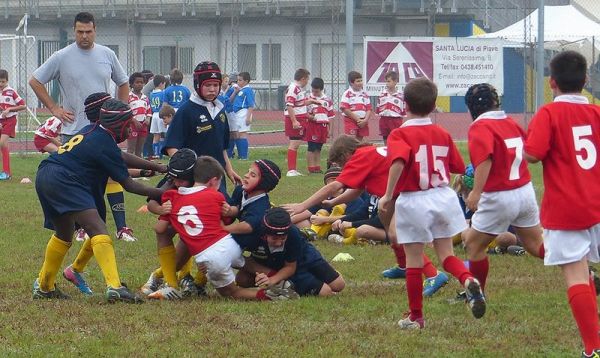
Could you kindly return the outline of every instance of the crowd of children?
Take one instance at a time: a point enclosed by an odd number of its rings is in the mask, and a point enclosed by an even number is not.
[[[148,209],[160,217],[155,227],[159,268],[152,272],[142,291],[150,299],[178,299],[195,294],[204,294],[207,281],[221,296],[254,300],[289,299],[304,295],[329,296],[342,291],[346,285],[342,275],[331,266],[307,238],[325,238],[348,245],[362,239],[390,243],[398,264],[387,277],[405,278],[409,312],[397,323],[401,329],[424,329],[423,297],[432,295],[449,281],[448,275],[438,270],[424,253],[425,245],[432,245],[444,270],[461,282],[468,307],[475,318],[482,318],[486,311],[486,285],[489,269],[487,254],[492,243],[518,243],[533,256],[543,259],[546,265],[559,265],[564,275],[570,307],[583,341],[585,357],[600,355],[597,291],[587,261],[600,262],[598,243],[600,211],[593,201],[600,186],[593,184],[598,176],[596,132],[600,130],[600,110],[581,95],[587,67],[584,58],[576,52],[564,51],[550,61],[550,84],[556,99],[536,112],[527,132],[501,110],[497,89],[488,84],[474,84],[466,93],[465,102],[473,120],[467,137],[471,164],[467,168],[450,134],[428,118],[435,108],[438,88],[429,78],[412,79],[399,93],[397,72],[386,73],[386,87],[377,100],[376,111],[385,147],[364,143],[373,111],[359,72],[351,71],[340,105],[345,134],[335,139],[329,151],[323,187],[301,203],[272,208],[269,195],[283,177],[278,165],[267,159],[253,160],[243,178],[234,171],[230,161],[236,146],[238,159],[248,160],[248,133],[255,105],[249,72],[224,77],[216,62],[200,62],[193,72],[193,92],[183,90],[181,72],[173,71],[169,77],[174,85],[165,89],[166,76],[155,75],[150,99],[143,95],[144,77],[140,72],[132,74],[129,107],[103,94],[86,101],[86,108],[99,108],[99,115],[67,143],[58,141],[61,121],[53,116],[36,130],[35,144],[39,151],[52,153],[41,163],[35,184],[48,228],[55,231],[47,245],[44,263],[33,287],[33,298],[67,298],[55,285],[55,278],[70,244],[77,224],[89,234],[75,262],[64,270],[64,277],[84,293],[92,294],[80,272],[93,255],[97,258],[108,287],[106,296],[109,301],[141,302],[141,298],[120,283],[111,240],[106,233],[103,195],[110,176],[128,191],[148,196]],[[324,93],[324,80],[314,77],[309,95],[304,89],[310,78],[309,71],[298,68],[285,96],[284,131],[289,140],[286,177],[298,176],[297,153],[300,143],[308,142],[307,160],[309,173],[322,173],[320,153],[329,136],[329,125],[334,116],[332,100]],[[166,176],[155,189],[132,182],[126,166],[151,169],[151,165],[120,154],[117,143],[146,134],[150,117],[154,156],[165,154],[171,157]],[[10,177],[4,146],[7,137],[14,136],[15,111],[24,110],[24,103],[7,84],[7,72],[0,70],[0,86],[3,98],[13,98],[0,114],[0,130],[4,169],[0,179]],[[527,164],[542,161],[545,189],[540,214]],[[453,239],[465,244],[469,261],[463,262],[454,255]],[[140,143],[132,143],[128,151],[140,156]],[[225,183],[226,176],[236,185],[230,196]],[[102,156],[91,156],[90,149],[103,147]],[[458,175],[456,191],[451,189],[451,174]],[[575,187],[585,187],[589,194],[583,197],[576,192]],[[194,265],[198,271],[195,278],[189,274]],[[172,240],[176,233],[180,239],[176,245]]]

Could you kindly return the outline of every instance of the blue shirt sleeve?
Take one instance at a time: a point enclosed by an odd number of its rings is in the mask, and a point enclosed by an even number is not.
[[[174,148],[179,149],[183,148],[185,142],[186,134],[187,121],[186,116],[186,109],[182,108],[176,112],[174,117],[171,123],[168,128],[166,135],[165,142],[164,146],[162,150],[163,154],[167,155],[166,148]]]
[[[246,103],[245,108],[254,108],[255,106],[255,92],[252,88],[248,87],[245,92],[246,99]]]
[[[110,143],[113,145],[106,145],[102,147],[97,160],[98,163],[110,177],[115,181],[120,183],[126,180],[129,176],[128,170],[122,158],[121,151],[114,143]]]
[[[285,253],[284,258],[285,262],[299,262],[301,258],[302,252],[302,240],[304,240],[300,233],[299,229],[295,226],[291,226],[284,248]]]

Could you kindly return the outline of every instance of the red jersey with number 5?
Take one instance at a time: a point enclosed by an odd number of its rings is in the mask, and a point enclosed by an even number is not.
[[[349,188],[356,189],[363,189],[369,194],[381,197],[385,194],[390,164],[388,157],[388,149],[384,147],[369,146],[359,147],[345,164],[340,175],[335,179]]]
[[[468,144],[471,161],[475,168],[489,157],[492,161],[491,171],[482,191],[490,192],[510,190],[518,188],[530,182],[531,178],[526,162],[523,158],[523,149],[526,136],[524,130],[511,118],[506,116],[505,111],[491,111],[482,114],[471,124],[468,133]]]
[[[201,186],[196,186],[189,188],[181,187],[177,190],[169,190],[162,194],[162,203],[170,200],[172,204],[172,209],[168,217],[169,222],[179,235],[188,248],[190,255],[193,256],[205,250],[229,234],[224,230],[221,224],[221,209],[222,205],[225,200],[224,196],[216,190]]]
[[[419,118],[406,121],[401,127],[393,130],[387,140],[388,148],[388,155],[391,161],[401,159],[406,163],[398,182],[396,189],[402,192],[420,191],[449,185],[450,179],[450,173],[464,173],[465,167],[463,160],[449,133],[441,127],[432,123],[430,118]]]
[[[583,230],[600,223],[600,163],[598,163],[598,151],[600,151],[600,107],[589,104],[586,97],[579,95],[563,95],[555,97],[554,102],[540,108],[529,124],[525,152],[543,162],[544,193],[541,208],[541,221],[544,228],[558,230]]]

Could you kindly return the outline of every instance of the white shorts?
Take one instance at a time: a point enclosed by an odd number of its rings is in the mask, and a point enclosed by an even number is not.
[[[150,134],[155,134],[166,133],[167,129],[162,120],[159,116],[158,112],[154,113],[153,112],[152,119],[150,129]]]
[[[478,208],[471,220],[471,224],[474,229],[480,232],[490,234],[497,235],[506,231],[510,225],[521,228],[528,228],[533,227],[539,224],[539,211],[533,186],[531,182],[523,186],[512,190],[493,192],[484,192],[478,204]]]
[[[245,261],[242,255],[242,251],[231,235],[227,235],[216,243],[211,246],[194,257],[196,264],[204,263],[207,268],[207,278],[215,288],[221,288],[227,286],[235,281],[235,274],[232,267],[240,268],[244,265]]]
[[[600,262],[600,255],[599,251],[600,239],[600,224],[597,224],[586,230],[551,230],[545,229],[543,234],[544,238],[544,248],[545,252],[544,265],[558,265],[571,263],[579,261],[586,256],[587,260],[595,263]]]
[[[250,130],[250,125],[246,125],[246,119],[248,111],[248,109],[241,109],[236,112],[232,112],[230,115],[234,118],[230,122],[230,131],[243,132],[249,132]]]
[[[409,243],[428,243],[439,238],[449,238],[461,232],[467,228],[462,210],[456,194],[450,187],[441,187],[424,191],[408,192],[404,192],[397,198],[395,207],[396,221],[397,241],[402,244]]]

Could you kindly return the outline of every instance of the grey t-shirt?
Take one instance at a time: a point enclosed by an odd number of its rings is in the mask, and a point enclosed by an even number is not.
[[[58,80],[62,99],[62,107],[74,113],[75,118],[73,123],[64,123],[62,127],[62,134],[74,134],[89,123],[84,111],[84,101],[90,94],[98,92],[110,92],[112,80],[118,86],[128,82],[128,77],[115,54],[110,48],[97,44],[90,50],[84,50],[80,48],[74,43],[56,52],[45,62],[33,72],[33,77],[44,85],[54,79]]]

